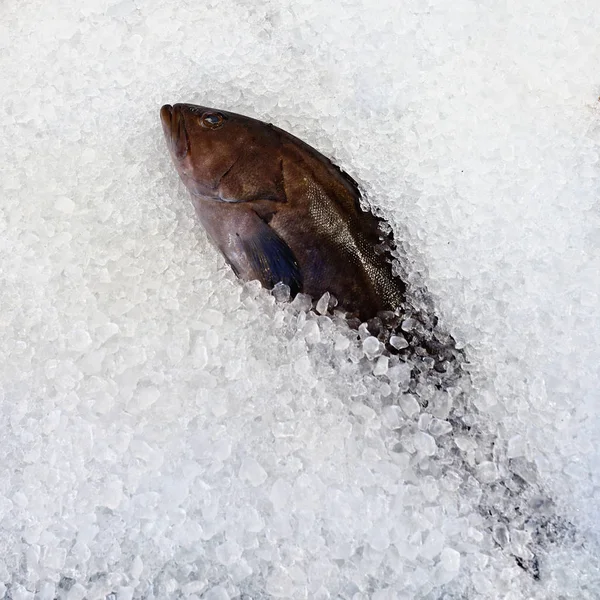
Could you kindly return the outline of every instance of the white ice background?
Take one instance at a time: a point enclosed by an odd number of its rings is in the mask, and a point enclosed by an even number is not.
[[[600,315],[600,13],[597,0],[320,1],[62,0],[3,0],[0,17],[0,598],[23,599],[239,598],[398,599],[427,598],[600,598],[598,535],[600,531]],[[368,202],[392,224],[413,279],[427,285],[443,325],[464,346],[471,365],[467,412],[477,434],[446,430],[444,409],[435,416],[401,393],[404,374],[398,365],[365,356],[362,343],[341,323],[279,303],[254,285],[241,286],[206,239],[168,156],[158,117],[160,104],[187,101],[241,112],[279,125],[323,151],[360,181]],[[481,510],[480,499],[515,468],[551,505],[565,534],[535,546],[531,498],[509,498],[498,489],[496,518]],[[519,553],[539,561],[539,580],[516,563]]]

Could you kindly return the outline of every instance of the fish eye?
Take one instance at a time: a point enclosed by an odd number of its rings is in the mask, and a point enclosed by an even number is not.
[[[224,122],[224,117],[219,113],[207,113],[201,117],[200,121],[203,126],[210,129],[215,129],[221,126]]]

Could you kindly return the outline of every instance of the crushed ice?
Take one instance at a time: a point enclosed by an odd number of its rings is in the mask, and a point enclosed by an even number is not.
[[[432,597],[503,598],[594,597],[600,587],[597,565],[600,482],[597,403],[600,324],[598,309],[600,165],[597,72],[599,13],[592,1],[503,5],[387,3],[374,11],[364,3],[264,3],[110,2],[5,4],[0,25],[2,205],[0,212],[0,365],[0,462],[0,598],[25,599],[233,598],[250,597],[374,599]],[[289,304],[285,285],[267,293],[254,282],[241,286],[208,243],[169,162],[158,119],[159,104],[187,100],[237,110],[280,125],[332,157],[362,183],[368,202],[387,218],[401,247],[397,269],[415,290],[429,288],[387,344],[367,324],[352,330],[336,312],[335,298],[298,296]],[[430,353],[410,353],[410,342],[423,332],[416,313],[440,317],[439,332],[451,332],[468,360],[457,373],[440,373]]]

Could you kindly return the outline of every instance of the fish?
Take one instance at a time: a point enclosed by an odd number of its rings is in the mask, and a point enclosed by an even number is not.
[[[298,138],[272,124],[224,110],[184,103],[161,106],[160,116],[167,144],[174,164],[181,179],[187,188],[202,226],[238,277],[245,281],[257,280],[269,290],[279,283],[289,286],[291,297],[301,292],[319,300],[328,291],[337,301],[337,308],[362,321],[396,311],[405,299],[407,285],[393,273],[391,257],[393,245],[390,234],[382,230],[383,220],[361,207],[361,192],[356,181],[321,153]]]
[[[463,419],[469,412],[467,393],[471,384],[469,372],[462,370],[467,358],[452,336],[440,329],[435,315],[409,308],[406,283],[392,271],[393,236],[381,218],[362,208],[360,188],[354,179],[321,153],[293,135],[269,123],[227,111],[190,104],[162,105],[160,116],[169,151],[181,179],[190,192],[195,210],[206,232],[238,277],[245,281],[258,280],[269,290],[281,282],[289,287],[292,296],[302,292],[318,300],[326,291],[333,295],[349,318],[369,323],[369,332],[385,342],[389,354],[398,354],[413,364],[408,392],[419,398],[419,381],[425,381],[437,391],[455,388],[450,401],[454,408],[447,419],[454,430],[484,442],[490,438],[486,430],[478,431],[471,419]],[[535,545],[543,548],[554,541],[574,537],[574,527],[554,510],[554,505],[541,488],[510,472],[505,479],[481,487],[480,512],[493,528],[517,521],[516,527],[536,532],[529,558],[513,554],[516,563],[535,579],[541,577]],[[440,436],[435,441],[473,481],[477,479],[476,468],[456,453],[453,436]],[[406,345],[401,349],[392,343],[392,334],[399,334]],[[529,498],[531,517],[523,511],[524,498]],[[490,462],[495,459],[491,449],[484,452]],[[501,493],[505,499],[505,506],[496,506]],[[420,400],[424,411],[430,401],[424,398]],[[382,331],[373,323],[379,319]]]

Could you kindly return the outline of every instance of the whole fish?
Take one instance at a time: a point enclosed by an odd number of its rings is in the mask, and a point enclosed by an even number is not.
[[[302,291],[317,300],[327,291],[337,299],[339,307],[363,321],[399,307],[405,297],[405,285],[392,271],[388,247],[383,239],[381,220],[360,207],[360,193],[356,182],[319,152],[297,138],[271,124],[230,112],[189,104],[163,105],[160,115],[168,146],[179,175],[190,192],[198,215],[205,229],[237,275],[244,280],[258,280],[269,289],[279,282],[289,285],[292,295]]]
[[[363,321],[370,321],[369,329],[373,334],[374,320],[390,328],[377,334],[384,342],[389,339],[388,350],[409,356],[413,366],[409,392],[418,395],[417,381],[424,377],[440,391],[453,386],[463,377],[464,352],[457,349],[453,338],[438,329],[435,316],[405,308],[406,285],[392,272],[389,241],[381,230],[382,221],[360,207],[360,193],[356,182],[319,152],[297,138],[271,124],[230,112],[189,104],[163,105],[160,115],[168,146],[179,175],[190,192],[198,215],[207,232],[238,276],[245,280],[259,280],[267,289],[282,281],[289,286],[292,294],[303,292],[318,300],[327,291],[336,297],[341,308]],[[527,482],[518,477],[500,485],[482,486],[481,512],[493,522],[502,525],[520,515]],[[519,526],[535,528],[542,547],[561,529],[568,534],[572,529],[569,523],[553,514],[552,501],[547,499],[549,508],[544,515],[537,506],[530,521]],[[462,413],[468,413],[464,392],[454,393],[454,412],[447,417],[453,427],[474,437],[478,435],[473,426],[464,421]],[[446,446],[446,457],[455,457],[457,465],[476,479],[476,469],[456,454],[452,436],[436,438],[438,446]],[[530,557],[515,556],[517,563],[535,578],[539,578],[537,556],[532,552]],[[395,331],[405,338],[406,348],[393,345],[388,335]],[[505,512],[497,507],[498,489],[506,489]],[[388,314],[400,308],[395,317]]]

